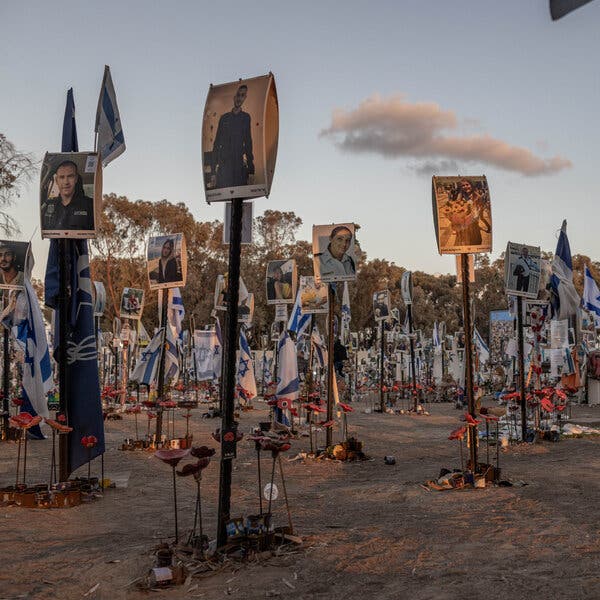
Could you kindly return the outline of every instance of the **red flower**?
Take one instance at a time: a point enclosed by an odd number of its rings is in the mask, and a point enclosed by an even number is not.
[[[193,447],[190,452],[191,456],[198,458],[210,457],[214,455],[216,451],[212,448],[205,446],[198,447]]]
[[[67,419],[66,420],[66,415],[62,414],[58,414],[56,420],[61,423],[66,423]]]
[[[448,438],[450,440],[461,440],[463,439],[467,429],[465,425],[461,427],[456,429],[451,432]]]
[[[12,400],[12,404],[15,406],[21,406],[24,404],[24,400],[21,398],[13,398]]]
[[[53,420],[48,418],[43,419],[49,426],[60,434],[72,432],[73,428],[68,426],[64,425],[57,420]]]
[[[342,403],[341,402],[337,405],[341,408],[344,413],[353,412],[354,409],[350,406],[348,404]]]
[[[37,425],[42,421],[42,417],[38,415],[34,417],[29,412],[23,412],[19,414],[9,418],[9,425],[15,428],[25,429],[29,429]]]
[[[468,425],[473,426],[477,425],[481,422],[478,420],[473,418],[470,414],[471,413],[465,413],[464,418],[466,421]]]
[[[129,414],[137,414],[141,413],[141,406],[139,405],[133,405],[135,406],[131,406],[127,407],[125,412]]]
[[[85,436],[81,438],[81,444],[86,448],[90,449],[96,446],[98,442],[98,440],[95,436],[91,435],[89,436]]]
[[[330,421],[323,421],[319,422],[319,424],[321,427],[328,428],[332,427],[334,425],[334,421],[332,420],[328,420]]]
[[[155,451],[154,456],[169,465],[174,467],[184,458],[190,453],[190,449],[163,449]]]
[[[277,407],[281,409],[287,409],[290,407],[290,403],[288,399],[286,398],[282,398],[277,401]]]

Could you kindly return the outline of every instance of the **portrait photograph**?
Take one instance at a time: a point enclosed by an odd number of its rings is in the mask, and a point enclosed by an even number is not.
[[[125,318],[140,319],[142,315],[144,303],[144,289],[132,288],[127,287],[123,289],[120,307],[120,317]]]
[[[432,196],[434,223],[439,254],[455,254],[492,252],[492,221],[490,195],[486,176],[452,177],[434,177],[432,179]]]
[[[540,247],[531,246],[510,242],[508,242],[505,257],[505,290],[507,294],[533,299],[537,298],[540,285],[541,269],[540,261],[541,257]]]
[[[92,290],[93,294],[94,304],[94,316],[103,316],[105,310],[106,304],[106,290],[103,282],[94,281]]]
[[[202,128],[202,150],[204,183],[207,202],[226,201],[236,198],[268,197],[274,173],[277,152],[279,121],[277,94],[273,74],[210,86],[204,109]]]
[[[317,281],[325,282],[352,281],[356,279],[356,265],[357,261],[355,253],[355,224],[345,223],[346,224],[314,225],[312,238],[314,275]]]
[[[244,299],[239,302],[238,307],[238,323],[242,323],[248,326],[252,325],[254,313],[254,293],[248,293]]]
[[[148,238],[147,265],[150,288],[153,290],[185,286],[187,270],[187,260],[185,240],[182,232]]]
[[[381,290],[383,291],[378,291],[373,294],[373,311],[374,317],[376,321],[381,321],[387,319],[390,315],[390,294],[389,290]]]
[[[296,295],[296,283],[297,279],[296,270],[296,261],[293,259],[277,260],[268,262],[266,276],[266,295],[268,304],[283,304],[294,303]]]
[[[300,301],[302,314],[326,314],[328,311],[328,285],[324,283],[316,282],[314,276],[300,276]]]
[[[226,272],[224,275],[218,274],[215,284],[214,299],[214,306],[215,310],[224,311],[228,311],[228,275]],[[248,291],[242,278],[240,276],[239,285],[239,291],[238,306],[240,306],[246,299],[248,295]]]
[[[242,221],[241,244],[246,245],[252,244],[253,214],[254,202],[244,202],[242,210]],[[231,202],[226,202],[225,207],[223,233],[222,243],[227,246],[230,242],[231,220],[231,210],[232,206]]]
[[[96,225],[99,221],[102,201],[102,177],[101,166],[97,153],[87,152],[76,153],[46,153],[41,170],[40,194],[41,238],[95,238]]]
[[[26,242],[6,240],[0,240],[0,289],[19,290],[24,288],[24,279],[28,255],[30,251],[30,244]]]

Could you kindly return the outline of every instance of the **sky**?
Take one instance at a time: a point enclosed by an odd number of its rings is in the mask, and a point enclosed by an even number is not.
[[[193,1],[163,2],[144,0],[98,2],[25,0],[0,3],[0,131],[21,150],[40,160],[46,151],[59,151],[67,88],[74,88],[80,150],[93,150],[93,126],[104,65],[110,65],[128,150],[104,171],[104,191],[139,199],[184,202],[198,220],[223,219],[223,204],[206,205],[202,181],[201,148],[202,113],[209,85],[274,72],[280,109],[279,151],[271,196],[255,200],[255,215],[267,209],[295,212],[304,221],[299,236],[309,240],[313,223],[354,222],[361,226],[357,239],[369,258],[384,258],[415,271],[454,272],[454,257],[438,255],[432,218],[431,175],[486,174],[491,192],[493,220],[493,259],[501,253],[509,240],[554,250],[562,219],[567,219],[572,251],[600,260],[600,238],[595,231],[600,91],[594,59],[600,54],[600,2],[593,2],[552,23],[547,0],[471,0],[311,1],[287,3],[273,1],[212,3]],[[48,243],[40,239],[37,175],[11,210],[22,228],[20,239],[32,239],[36,262],[35,277],[44,275]]]

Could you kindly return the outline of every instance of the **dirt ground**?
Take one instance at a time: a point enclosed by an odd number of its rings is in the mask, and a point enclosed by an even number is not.
[[[151,549],[174,534],[170,469],[148,453],[117,450],[122,440],[134,431],[133,415],[107,422],[106,476],[128,484],[106,492],[103,499],[71,509],[39,510],[0,506],[0,598],[54,599],[81,598],[116,600],[123,598],[276,598],[337,599],[369,596],[374,599],[495,598],[600,598],[599,492],[600,468],[600,438],[572,439],[513,448],[501,455],[502,476],[528,484],[521,487],[489,487],[483,490],[426,491],[418,484],[437,475],[441,467],[459,467],[457,444],[446,439],[461,414],[449,404],[430,405],[431,416],[364,414],[360,403],[349,419],[350,430],[364,442],[370,461],[355,463],[307,460],[284,463],[287,487],[292,507],[295,532],[305,540],[295,552],[235,565],[181,587],[145,593],[127,585],[153,567]],[[253,442],[241,441],[234,466],[232,516],[258,513],[256,462]],[[215,537],[219,457],[206,469],[202,485],[205,529]],[[29,444],[28,482],[47,481],[51,440]],[[192,525],[195,493],[193,480],[180,478],[178,484],[181,530],[185,533]],[[200,419],[201,409],[193,413],[192,428],[195,443],[218,447],[209,434],[221,424],[215,419]],[[7,442],[0,445],[0,485],[12,484],[17,446]],[[255,402],[256,410],[242,413],[239,426],[245,432],[267,416],[263,403]],[[600,408],[574,407],[573,420],[588,424],[600,422]],[[274,502],[275,525],[287,524],[282,498]],[[308,448],[308,437],[294,442],[287,459]],[[396,465],[384,465],[383,455],[395,455]],[[180,418],[177,431],[183,435],[184,423]],[[99,461],[92,468],[99,475]],[[139,428],[145,430],[144,415]]]

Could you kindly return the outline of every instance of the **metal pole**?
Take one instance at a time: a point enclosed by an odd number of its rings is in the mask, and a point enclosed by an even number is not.
[[[525,441],[527,432],[527,409],[525,389],[524,355],[524,339],[523,316],[523,298],[518,296],[517,328],[518,326],[518,353],[520,394],[521,414],[521,419],[522,441]]]
[[[3,330],[3,402],[3,418],[2,439],[4,440],[8,439],[9,421],[9,402],[10,380],[10,359],[9,336],[9,331],[5,327]],[[8,301],[8,291],[5,291],[3,295],[5,306]]]
[[[468,411],[472,418],[476,419],[475,410],[475,400],[473,390],[473,372],[472,331],[469,277],[468,254],[463,253],[461,256],[461,263],[463,294],[463,313],[465,336],[465,389],[468,405]],[[478,438],[476,425],[468,426],[468,442],[470,453],[471,468],[473,472],[477,472],[477,444]]]
[[[59,380],[59,412],[65,416],[68,424],[69,392],[69,383],[67,357],[67,339],[69,312],[69,296],[68,291],[69,269],[69,240],[59,238],[58,245],[59,279],[59,293],[58,297],[59,309],[59,337],[58,358]],[[59,435],[59,482],[66,482],[70,474],[69,455],[69,439],[72,434]]]
[[[411,359],[412,381],[413,407],[414,411],[416,412],[418,408],[418,401],[416,385],[416,370],[414,341],[412,336],[413,332],[412,304],[408,304],[407,309],[408,313],[409,329],[409,333],[410,353]]]
[[[381,323],[380,332],[381,336],[380,351],[380,383],[379,387],[380,397],[380,407],[381,413],[385,413],[385,400],[383,388],[384,386],[384,364],[385,352],[384,329],[384,321],[382,318]]]
[[[225,456],[226,443],[225,433],[234,430],[236,425],[234,418],[234,402],[236,378],[236,355],[238,328],[237,329],[239,290],[243,200],[238,198],[232,201],[229,255],[228,284],[228,303],[224,359],[224,372],[222,384],[221,462],[220,467],[217,542],[218,549],[222,547],[227,543],[226,524],[230,517],[233,456]]]
[[[190,331],[192,351],[193,365],[194,378],[195,390],[195,399],[198,403],[198,383],[197,362],[195,340],[195,334],[194,336],[195,328],[195,319],[194,315],[191,315],[190,320]]]
[[[328,299],[329,303],[328,312],[328,366],[327,389],[327,422],[333,419],[333,391],[334,365],[334,313],[335,293],[333,285],[329,283],[328,288]],[[326,427],[326,447],[330,446],[332,442],[332,427]]]
[[[155,442],[157,445],[161,442],[162,432],[162,425],[163,409],[159,403],[165,400],[163,397],[164,393],[165,359],[166,333],[166,328],[169,326],[167,322],[168,296],[168,290],[164,290],[162,300],[160,325],[163,329],[163,338],[161,346],[161,353],[159,365],[156,414],[156,423]]]

